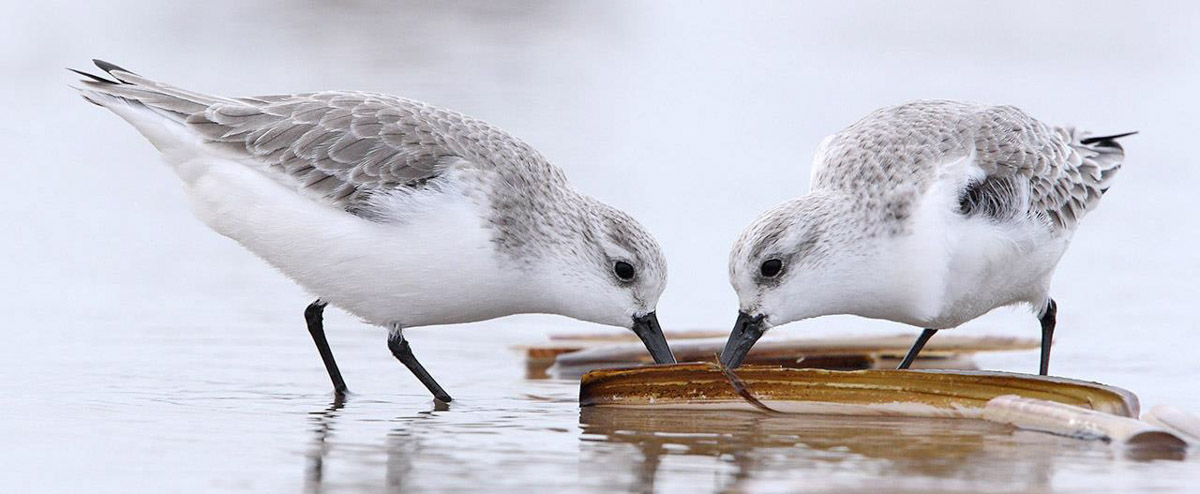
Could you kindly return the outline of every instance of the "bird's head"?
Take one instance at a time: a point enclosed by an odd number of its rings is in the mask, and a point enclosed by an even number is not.
[[[849,215],[853,214],[838,196],[817,193],[786,202],[764,213],[745,230],[732,249],[729,264],[730,281],[739,298],[739,316],[720,359],[730,367],[738,366],[757,340],[771,327],[794,321],[823,315],[855,312],[863,287],[872,283],[870,273],[871,263],[866,258],[861,230],[855,228]]]
[[[641,339],[657,363],[675,363],[657,319],[656,306],[667,282],[667,264],[659,246],[644,227],[627,214],[591,198],[583,197],[585,207],[576,212],[575,230],[545,252],[544,259],[550,269],[541,271],[546,282],[541,295],[552,303],[548,311],[586,321],[628,328]]]

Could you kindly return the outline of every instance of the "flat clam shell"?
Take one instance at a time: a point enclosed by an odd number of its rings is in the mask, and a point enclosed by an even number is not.
[[[846,415],[873,415],[980,418],[988,401],[1004,394],[1070,405],[1124,417],[1138,417],[1137,397],[1124,389],[1096,383],[1061,378],[988,371],[885,370],[834,371],[818,369],[800,369],[769,366],[743,366],[735,371],[748,392],[772,410],[785,413],[808,413]],[[592,371],[582,377],[580,393],[580,406],[600,406],[713,409],[753,409],[757,407],[741,396],[716,364],[695,363]]]
[[[1200,416],[1169,405],[1157,405],[1143,415],[1143,419],[1162,428],[1175,433],[1193,443],[1200,445]]]
[[[1118,444],[1133,446],[1180,449],[1187,448],[1187,442],[1171,432],[1133,417],[1119,416],[1057,402],[1026,398],[1014,395],[1004,395],[988,401],[982,416],[988,421],[1006,424],[1025,429],[1084,439],[1102,439]]]

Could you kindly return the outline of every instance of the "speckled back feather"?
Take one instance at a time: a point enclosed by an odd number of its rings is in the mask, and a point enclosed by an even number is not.
[[[878,110],[828,139],[822,146],[818,168],[813,171],[813,190],[831,189],[874,197],[863,204],[877,211],[877,216],[896,216],[890,205],[913,203],[906,199],[925,193],[941,173],[940,167],[969,156],[982,175],[965,184],[960,196],[961,213],[969,215],[983,215],[1001,221],[1024,215],[1038,219],[1055,228],[1071,229],[1089,211],[1095,207],[1123,162],[1124,150],[1111,139],[1083,142],[1087,137],[1070,128],[1048,126],[1012,106],[991,106],[949,101],[922,101]]]
[[[528,184],[531,194],[567,183],[564,174],[528,145],[494,126],[454,111],[395,96],[363,92],[337,91],[238,98],[227,98],[192,92],[157,82],[115,66],[97,62],[115,81],[80,72],[90,78],[81,82],[90,90],[135,102],[193,129],[203,138],[266,164],[269,171],[304,193],[346,208],[369,193],[415,184],[438,176],[451,164],[488,168],[518,184],[520,174],[537,176],[543,184]]]

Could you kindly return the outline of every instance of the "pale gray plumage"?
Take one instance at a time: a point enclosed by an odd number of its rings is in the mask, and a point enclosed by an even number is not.
[[[489,124],[453,111],[396,96],[364,92],[336,91],[241,98],[225,98],[187,91],[151,80],[115,67],[110,73],[119,84],[91,80],[81,81],[89,88],[137,102],[172,119],[186,123],[207,140],[225,144],[270,166],[272,171],[292,177],[304,191],[340,204],[350,204],[364,194],[436,177],[446,165],[460,158],[477,166],[498,166],[496,172],[531,173],[553,186],[565,183],[565,176],[528,145]]]
[[[408,327],[473,322],[522,313],[553,313],[596,323],[627,327],[640,337],[656,362],[674,362],[654,310],[666,282],[666,264],[655,240],[630,216],[571,188],[562,172],[525,143],[484,122],[450,110],[399,97],[365,92],[340,91],[238,98],[212,96],[165,85],[103,61],[95,63],[114,80],[82,72],[80,95],[126,120],[161,151],[167,165],[182,179],[197,217],[215,231],[237,241],[319,297],[305,312],[306,323],[337,392],[346,390],[324,335],[321,312],[328,303],[389,330],[388,347],[439,400],[451,399],[413,356],[402,331]]]
[[[974,162],[987,175],[963,189],[962,213],[983,214],[1001,221],[1024,215],[1041,220],[1056,228],[1073,228],[1078,220],[1095,207],[1125,156],[1120,146],[1111,141],[1083,144],[1086,135],[1081,135],[1072,128],[1046,126],[1013,106],[992,106],[952,101],[922,101],[878,110],[830,138],[823,147],[824,166],[814,174],[812,188],[871,194],[876,200],[865,202],[868,207],[877,209],[882,219],[903,220],[908,200],[925,192],[936,178],[939,168],[974,153]]]
[[[784,203],[761,215],[745,230],[730,253],[730,280],[739,295],[740,314],[721,361],[736,366],[756,340],[772,325],[831,314],[850,314],[917,325],[925,328],[902,365],[907,366],[935,331],[959,326],[995,308],[1026,302],[1036,310],[1043,329],[1042,374],[1047,371],[1050,340],[1056,323],[1056,304],[1049,296],[1050,279],[1081,218],[1095,208],[1121,166],[1125,153],[1115,140],[1128,134],[1091,138],[1071,128],[1047,126],[1014,107],[947,101],[921,101],[878,110],[825,140],[815,157],[810,194]]]
[[[400,97],[366,92],[340,91],[234,98],[209,95],[177,88],[138,75],[114,65],[98,62],[115,82],[81,72],[90,79],[80,81],[87,89],[140,105],[191,128],[205,140],[220,145],[306,195],[368,219],[383,221],[396,219],[379,214],[378,203],[388,201],[375,195],[402,196],[426,186],[436,187],[439,176],[452,166],[481,170],[479,177],[496,193],[487,198],[494,212],[490,220],[498,247],[523,263],[532,257],[521,254],[533,249],[594,249],[595,245],[561,240],[565,226],[577,236],[604,236],[627,247],[630,252],[654,257],[634,260],[645,266],[665,265],[655,240],[624,225],[635,221],[623,212],[572,190],[563,172],[526,143],[485,122],[451,110]],[[665,279],[665,273],[650,269],[646,273]],[[601,227],[596,231],[582,231],[579,226]]]
[[[1123,162],[1124,150],[1113,140],[1101,138],[1094,142],[1071,127],[1050,127],[1012,106],[995,106],[953,101],[922,101],[879,109],[825,140],[818,152],[811,185],[813,192],[832,191],[853,198],[855,205],[844,212],[838,204],[821,205],[817,198],[789,202],[763,216],[744,232],[731,255],[757,258],[773,248],[786,227],[800,218],[826,217],[822,222],[810,222],[814,232],[804,245],[803,263],[817,263],[836,250],[855,249],[855,237],[908,233],[914,207],[936,182],[942,169],[965,157],[984,173],[959,190],[959,214],[985,217],[997,222],[1032,221],[1052,230],[1073,230],[1079,219],[1095,207]],[[855,228],[838,228],[834,223],[853,223]]]

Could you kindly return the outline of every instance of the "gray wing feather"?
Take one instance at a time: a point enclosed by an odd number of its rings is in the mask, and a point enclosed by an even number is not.
[[[1003,220],[1024,214],[1048,221],[1053,227],[1071,229],[1089,212],[1096,207],[1125,159],[1123,149],[1112,140],[1085,145],[1086,136],[1072,128],[1047,126],[1013,107],[992,107],[983,112],[984,118],[975,133],[976,164],[988,174],[981,182],[968,186],[963,198],[975,195],[981,200],[975,204],[984,206],[978,212]]]
[[[824,148],[824,164],[814,175],[814,187],[881,194],[925,192],[938,177],[940,167],[963,157],[971,157],[984,176],[966,185],[960,196],[960,212],[969,215],[983,215],[1001,221],[1023,216],[1032,216],[1057,228],[1072,228],[1088,211],[1093,210],[1123,162],[1123,149],[1111,140],[1092,142],[1073,129],[1045,125],[1015,107],[980,105],[948,101],[924,101],[878,110],[832,137]]]
[[[448,157],[461,156],[473,161],[479,158],[449,145],[447,137],[469,140],[469,136],[449,135],[452,131],[421,103],[383,95],[364,93],[327,92],[294,95],[263,104],[218,103],[188,116],[186,121],[212,141],[240,146],[259,161],[297,180],[302,187],[337,202],[352,200],[360,193],[396,187],[436,176]],[[467,118],[446,113],[441,118]]]
[[[303,192],[352,210],[353,201],[382,190],[395,189],[436,177],[452,164],[499,168],[523,167],[550,182],[566,182],[564,177],[529,146],[491,125],[453,111],[402,98],[381,94],[339,91],[240,98],[224,98],[178,89],[117,68],[107,72],[117,81],[81,80],[86,89],[136,102],[193,130],[203,139],[241,155]]]

